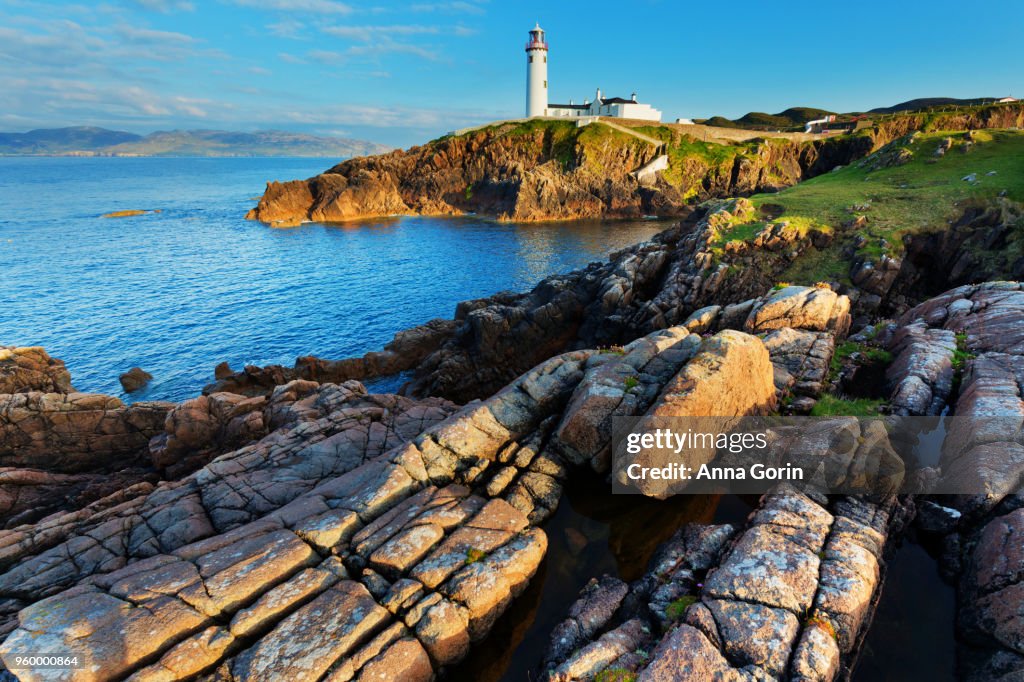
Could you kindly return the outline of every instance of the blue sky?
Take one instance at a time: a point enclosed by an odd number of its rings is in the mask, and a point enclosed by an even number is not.
[[[171,128],[280,129],[357,137],[405,146],[466,125],[523,115],[526,31],[539,20],[551,44],[549,81],[552,101],[589,98],[599,85],[606,94],[628,96],[631,91],[672,117],[738,116],[751,110],[773,112],[801,104],[841,111],[862,110],[923,96],[1024,96],[1024,58],[1019,46],[1024,25],[1024,3],[1014,0],[980,0],[967,5],[946,0],[860,0],[856,2],[693,2],[642,0],[607,2],[463,0],[141,0],[87,4],[0,0],[0,130],[16,131],[65,125],[97,125],[140,132]]]

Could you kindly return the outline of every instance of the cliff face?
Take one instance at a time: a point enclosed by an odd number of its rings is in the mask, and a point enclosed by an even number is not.
[[[858,134],[810,141],[796,141],[783,138],[757,139],[742,142],[700,141],[671,126],[649,126],[627,129],[616,124],[596,123],[579,129],[571,122],[537,120],[494,125],[457,136],[448,136],[408,150],[348,160],[310,179],[269,183],[258,205],[247,214],[247,218],[285,227],[306,221],[327,222],[391,215],[451,215],[471,212],[521,222],[602,217],[625,218],[647,215],[672,216],[686,214],[690,205],[703,200],[777,190],[862,158],[901,137],[917,131],[1011,128],[1024,126],[1024,106],[1010,105],[950,113],[915,114],[882,119],[871,128]],[[664,154],[668,167],[639,179],[637,171]]]
[[[448,215],[472,212],[513,221],[565,220],[600,217],[626,218],[647,215],[672,216],[685,214],[693,202],[777,190],[858,160],[898,138],[916,131],[1010,128],[1024,126],[1024,106],[1000,106],[960,113],[907,115],[881,120],[872,128],[859,134],[811,141],[760,138],[742,142],[700,141],[674,127],[650,126],[628,129],[600,122],[578,129],[573,122],[537,120],[495,125],[460,135],[441,138],[425,145],[382,155],[350,159],[310,179],[268,183],[266,192],[247,218],[277,225],[295,225],[304,221],[327,222],[401,214]],[[668,156],[668,168],[638,180],[636,172],[661,155]]]
[[[538,121],[499,125],[378,156],[351,159],[311,179],[268,183],[266,192],[247,218],[279,225],[293,225],[305,221],[335,221],[400,214],[445,215],[473,212],[514,221],[563,220],[598,217],[637,217],[650,214],[666,216],[683,215],[694,200],[781,188],[870,152],[871,141],[855,140],[801,143],[786,140],[758,141],[736,145],[703,144],[691,146],[693,141],[663,127],[664,140],[633,135],[599,123],[579,129],[567,122]],[[667,151],[671,168],[642,183],[634,173]]]

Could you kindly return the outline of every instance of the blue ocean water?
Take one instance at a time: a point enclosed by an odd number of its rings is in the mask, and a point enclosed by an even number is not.
[[[243,220],[267,181],[309,177],[331,165],[329,160],[318,159],[75,158],[0,158],[0,345],[40,345],[67,363],[77,390],[122,395],[117,375],[137,365],[155,375],[148,389],[132,398],[181,400],[198,394],[218,363],[227,360],[236,370],[247,364],[291,363],[301,354],[340,359],[380,348],[398,331],[437,317],[452,317],[457,302],[506,290],[526,290],[547,275],[577,268],[666,228],[665,223],[607,221],[535,225],[502,224],[477,218],[403,218],[281,229]],[[158,209],[160,213],[106,220],[101,214],[121,209]]]

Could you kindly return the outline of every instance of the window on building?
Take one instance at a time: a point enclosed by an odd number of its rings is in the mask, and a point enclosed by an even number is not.
[[[528,58],[528,62],[530,63],[533,63],[534,59],[532,55],[531,54]]]
[[[546,89],[548,86],[546,79],[544,82],[544,88]]]
[[[543,62],[546,63],[547,61],[547,59],[545,55],[543,58]]]

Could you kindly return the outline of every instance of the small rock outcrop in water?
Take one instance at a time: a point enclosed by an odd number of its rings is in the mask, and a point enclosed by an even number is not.
[[[133,217],[147,214],[148,213],[159,213],[159,210],[128,209],[129,210],[119,210],[102,215],[103,218],[116,218]]]
[[[309,357],[299,357],[292,368],[275,365],[265,367],[247,366],[240,372],[232,372],[227,363],[220,363],[215,370],[215,382],[203,388],[205,394],[225,392],[254,396],[268,394],[276,387],[297,379],[309,381],[338,383],[351,379],[361,380],[395,374],[415,367],[453,335],[458,325],[456,321],[436,319],[416,327],[398,332],[390,343],[381,351],[368,353],[363,357],[335,361]]]
[[[152,380],[153,376],[139,367],[135,367],[119,376],[119,381],[122,387],[126,392],[131,393],[139,390],[145,386]]]

